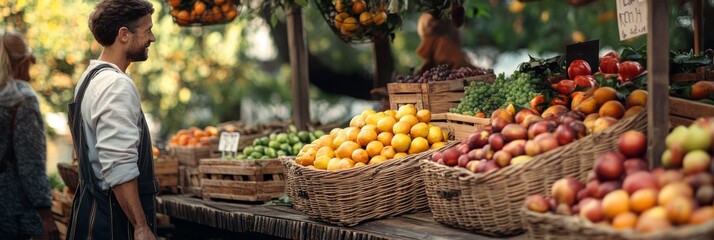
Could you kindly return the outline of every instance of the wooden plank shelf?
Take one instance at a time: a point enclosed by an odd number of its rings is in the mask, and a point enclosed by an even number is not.
[[[516,240],[524,240],[529,238],[524,234],[502,238],[494,238],[459,229],[452,228],[438,223],[433,220],[430,213],[424,213],[410,214],[397,217],[377,220],[363,223],[353,227],[342,227],[316,221],[310,218],[302,213],[287,206],[261,205],[242,203],[214,202],[182,195],[164,195],[157,197],[158,205],[156,209],[172,218],[176,218],[215,228],[241,233],[258,233],[286,239],[324,239],[363,240],[402,239],[448,239],[459,240],[463,239],[488,240],[493,239]]]
[[[687,126],[691,123],[698,118],[707,117],[714,117],[714,105],[708,104],[686,99],[674,97],[669,97],[670,120],[672,127],[683,125]]]

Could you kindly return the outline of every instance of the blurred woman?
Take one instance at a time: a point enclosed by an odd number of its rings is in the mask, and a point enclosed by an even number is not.
[[[40,113],[38,101],[35,93],[29,85],[29,67],[36,61],[24,37],[19,33],[0,29],[0,130],[0,203],[0,239],[28,239],[34,236],[40,236],[44,239],[59,239],[59,233],[54,223],[51,209],[52,203],[49,183],[46,173],[46,149],[44,124]]]

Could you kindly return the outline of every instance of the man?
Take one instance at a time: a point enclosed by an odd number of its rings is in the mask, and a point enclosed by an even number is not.
[[[80,181],[75,197],[67,237],[73,239],[155,239],[155,226],[154,196],[158,190],[154,178],[150,137],[140,105],[140,101],[137,88],[125,71],[131,62],[144,61],[148,59],[148,48],[155,38],[152,32],[152,22],[153,6],[145,0],[103,0],[95,8],[89,18],[89,27],[96,40],[104,47],[99,58],[91,61],[76,88],[74,101],[70,106],[70,122],[76,152],[79,159]]]

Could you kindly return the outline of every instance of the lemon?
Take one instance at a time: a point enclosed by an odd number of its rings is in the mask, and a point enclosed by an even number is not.
[[[411,142],[408,152],[408,154],[412,154],[419,153],[425,151],[429,149],[429,145],[427,140],[425,138],[421,137],[415,137]]]
[[[423,110],[419,110],[416,114],[416,116],[419,122],[425,123],[429,123],[431,119],[431,115],[430,111],[426,109],[421,109]]]
[[[406,115],[415,115],[417,112],[416,108],[411,104],[406,104],[408,105],[404,105],[400,106],[395,117],[399,120],[401,120],[402,117]]]
[[[369,156],[369,157],[373,157],[380,154],[380,153],[384,147],[383,143],[379,141],[372,141],[367,145],[366,150]]]
[[[411,144],[411,139],[408,135],[400,133],[398,134],[394,134],[396,135],[392,138],[391,145],[397,153],[398,152],[407,152]]]
[[[430,144],[435,144],[433,143],[444,141],[443,136],[441,128],[436,126],[430,126],[426,138]]]
[[[392,116],[387,115],[379,120],[377,123],[377,129],[381,132],[391,132],[393,129],[394,124],[397,122],[396,118],[395,118]]]
[[[387,158],[381,155],[377,155],[377,156],[372,157],[369,162],[368,165],[378,164],[386,161],[387,159]]]
[[[407,134],[410,132],[411,126],[409,123],[399,121],[393,125],[392,132],[395,134]]]
[[[356,163],[352,160],[348,158],[342,158],[338,163],[338,170],[348,169],[352,168],[355,164]]]
[[[401,153],[396,153],[393,158],[396,159],[408,156],[408,154],[407,153],[399,152]]]
[[[356,150],[352,152],[351,157],[354,162],[361,162],[366,164],[369,161],[370,157],[367,151],[363,149],[356,149]]]
[[[394,148],[390,146],[386,146],[380,151],[380,155],[377,156],[382,156],[386,158],[384,159],[389,159],[393,158],[396,153],[395,149]]]
[[[373,130],[368,128],[363,128],[359,133],[357,137],[357,143],[358,143],[362,146],[367,146],[370,142],[378,140],[377,139],[377,135],[376,131]]]
[[[315,168],[325,170],[327,169],[329,163],[332,158],[325,156],[320,156],[315,159],[314,164],[313,164]]]
[[[341,159],[339,158],[333,158],[331,159],[330,159],[327,165],[326,170],[338,170],[339,168],[339,163]]]
[[[411,127],[410,132],[410,136],[413,138],[420,137],[425,138],[428,136],[430,128],[429,127],[426,123],[420,122]]]
[[[355,127],[360,128],[366,125],[365,118],[365,116],[363,115],[356,115],[356,116],[352,118],[349,124],[350,127]]]
[[[367,124],[374,125],[378,125],[378,121],[387,115],[381,112],[375,114],[367,115],[365,122]]]
[[[392,132],[383,132],[379,134],[378,135],[378,141],[380,141],[383,145],[384,146],[389,146],[391,145],[391,141],[394,135]]]

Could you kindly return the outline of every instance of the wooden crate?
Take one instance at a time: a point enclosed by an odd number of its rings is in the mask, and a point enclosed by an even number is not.
[[[198,166],[200,159],[205,158],[209,158],[212,150],[210,146],[198,146],[192,147],[176,146],[172,146],[170,149],[171,155],[177,159],[181,165],[187,166],[191,166],[193,167]]]
[[[435,113],[448,112],[449,109],[457,106],[464,94],[464,86],[473,81],[480,81],[493,82],[495,79],[495,75],[490,74],[463,79],[461,79],[424,83],[389,83],[387,86],[391,109],[398,109],[401,105],[412,104],[418,109],[427,109]]]
[[[689,126],[695,119],[703,117],[714,117],[714,105],[703,103],[696,101],[680,98],[674,97],[670,97],[670,125],[673,127],[681,125]]]
[[[705,66],[707,67],[698,67],[694,73],[679,73],[670,75],[670,82],[685,82],[708,81],[714,81],[714,69],[711,67]]]
[[[486,129],[490,129],[490,118],[481,118],[477,117],[453,113],[447,113],[447,121],[450,129],[454,136],[455,140],[461,140],[467,138],[471,134],[478,130]]]
[[[204,199],[221,199],[247,201],[267,201],[275,198],[279,198],[285,191],[285,169],[281,162],[277,159],[263,160],[234,160],[202,159],[199,168],[201,179],[202,195]]]
[[[200,175],[199,174],[198,167],[184,166],[179,166],[179,191],[184,194],[188,194],[193,196],[200,197],[201,195]]]
[[[178,193],[179,179],[179,162],[175,159],[170,157],[166,157],[154,162],[154,171],[160,187],[162,191],[168,191],[174,193]]]

